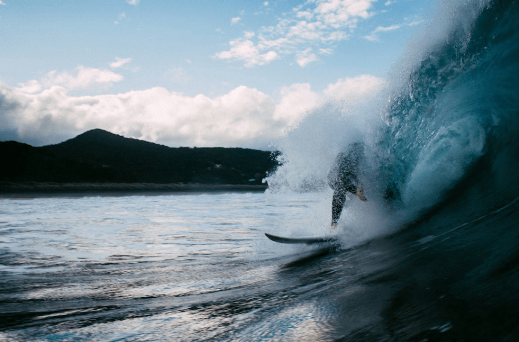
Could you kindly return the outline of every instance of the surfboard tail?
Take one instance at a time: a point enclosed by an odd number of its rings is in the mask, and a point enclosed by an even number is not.
[[[337,243],[338,239],[338,236],[311,237],[301,238],[295,238],[283,237],[265,233],[266,237],[275,242],[287,244],[309,244],[307,245],[316,244]]]

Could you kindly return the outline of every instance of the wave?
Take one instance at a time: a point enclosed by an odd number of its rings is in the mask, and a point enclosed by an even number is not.
[[[415,218],[446,202],[453,196],[466,196],[467,205],[477,205],[480,210],[492,210],[519,196],[519,183],[516,176],[519,147],[519,82],[515,79],[519,72],[519,6],[513,1],[476,1],[446,2],[438,8],[437,14],[425,31],[414,38],[398,64],[394,66],[386,86],[363,101],[345,103],[329,102],[308,115],[298,127],[288,133],[280,146],[282,167],[267,179],[272,192],[287,189],[302,191],[326,188],[326,175],[339,151],[350,142],[361,139],[367,147],[363,176],[368,198],[391,200],[390,207],[410,218]]]

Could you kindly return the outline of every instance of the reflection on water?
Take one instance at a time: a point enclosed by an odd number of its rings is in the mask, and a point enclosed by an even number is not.
[[[2,199],[2,207],[0,255],[1,291],[0,325],[2,336],[18,339],[45,339],[76,340],[82,338],[90,340],[136,339],[159,340],[165,339],[196,340],[202,336],[206,338],[242,328],[261,312],[267,312],[286,302],[283,296],[276,300],[272,292],[287,291],[287,287],[277,279],[278,259],[312,251],[307,247],[283,249],[264,238],[263,232],[280,230],[293,231],[304,226],[303,222],[313,220],[310,208],[321,200],[319,196],[273,196],[237,193],[232,194],[63,198]],[[305,311],[295,307],[290,310]]]
[[[202,340],[231,341],[463,341],[514,340],[519,334],[516,326],[518,311],[517,252],[513,252],[518,237],[514,230],[519,210],[519,200],[500,209],[478,215],[479,219],[465,219],[455,205],[444,208],[424,222],[418,222],[394,235],[367,241],[355,247],[327,248],[277,244],[263,237],[265,231],[287,235],[321,230],[317,222],[329,222],[328,211],[318,210],[329,205],[329,194],[270,195],[269,194],[231,194],[72,198],[1,199],[0,229],[0,341],[117,341],[197,341]]]

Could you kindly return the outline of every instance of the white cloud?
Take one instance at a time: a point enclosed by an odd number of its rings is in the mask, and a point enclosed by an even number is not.
[[[296,13],[296,17],[298,18],[302,18],[307,20],[311,20],[314,16],[314,14],[312,12],[308,11],[299,11]]]
[[[307,50],[302,51],[297,54],[296,62],[297,62],[299,66],[304,67],[310,63],[315,61],[318,60],[318,56],[311,52],[311,48],[305,49]]]
[[[0,5],[7,5],[1,0],[0,0]]]
[[[232,40],[229,44],[231,51],[237,41],[246,41],[250,49],[255,49],[259,52],[250,56],[254,59],[257,54],[261,55],[270,50],[276,53],[276,59],[286,55],[294,55],[299,65],[304,66],[308,64],[307,59],[312,62],[316,57],[310,56],[306,58],[301,57],[309,48],[319,50],[332,51],[333,47],[329,44],[335,44],[349,38],[360,20],[365,20],[372,16],[370,10],[375,0],[311,0],[280,16],[276,25],[262,28],[257,32],[255,41],[251,40],[250,31],[242,38]],[[227,54],[223,51],[216,54],[218,58],[239,60],[250,66],[259,64],[254,60],[247,60],[243,55]]]
[[[333,53],[333,50],[330,48],[320,48],[319,50],[319,54],[324,55],[329,55]]]
[[[277,106],[270,97],[258,90],[241,86],[220,97],[212,98],[202,95],[191,97],[168,91],[163,88],[155,88],[139,91],[134,91],[123,94],[73,97],[68,95],[65,89],[57,85],[38,94],[26,94],[3,88],[0,92],[17,105],[12,106],[14,113],[3,111],[0,115],[0,121],[7,121],[4,127],[16,127],[19,137],[26,140],[37,141],[41,144],[56,143],[54,131],[58,131],[70,137],[96,127],[129,137],[133,137],[175,146],[254,146],[266,148],[271,141],[281,134],[286,121],[273,119],[272,114]],[[5,100],[1,95],[0,99]]]
[[[131,5],[136,6],[140,3],[140,0],[126,0],[127,3]]]
[[[295,125],[306,116],[309,111],[317,106],[320,102],[320,97],[317,93],[312,91],[310,84],[305,83],[303,84],[295,84],[281,89],[281,101],[276,107],[273,117],[277,120],[282,120],[286,121],[287,128]]]
[[[109,64],[111,65],[108,65],[112,68],[119,68],[132,61],[132,59],[130,58],[124,58],[124,59],[117,57],[115,57],[116,61]]]
[[[278,58],[278,54],[274,51],[269,51],[263,54],[261,54],[258,48],[254,44],[251,40],[247,39],[241,39],[241,38],[230,42],[231,48],[229,51],[224,51],[216,54],[215,57],[222,59],[235,59],[244,61],[246,67],[251,67],[257,65],[263,65],[268,63]]]
[[[231,19],[231,24],[233,24],[233,25],[238,23],[241,19],[240,17],[236,17]]]
[[[351,78],[339,79],[336,83],[330,84],[327,87],[323,92],[324,97],[339,100],[343,100],[350,103],[355,102],[375,91],[379,90],[384,84],[384,80],[371,75],[362,75],[357,77]]]
[[[284,47],[290,43],[289,39],[284,37],[274,40],[266,40],[262,37],[261,36],[261,40],[257,47],[262,50],[271,49],[276,49],[280,51],[283,51]]]
[[[418,17],[413,17],[409,18],[404,18],[404,23],[400,24],[393,25],[385,27],[379,26],[374,30],[372,31],[370,35],[364,36],[365,39],[372,41],[378,41],[379,39],[379,34],[381,33],[393,31],[400,29],[404,27],[412,27],[423,23],[423,19],[422,19]]]
[[[418,25],[423,23],[424,21],[420,19],[416,19],[418,20],[415,20],[411,22],[410,22],[406,25],[410,27]]]
[[[258,148],[266,148],[282,136],[285,131],[296,125],[314,108],[328,98],[339,99],[345,97],[355,98],[379,86],[382,81],[372,76],[367,75],[349,79],[339,80],[327,88],[323,93],[313,92],[309,84],[295,84],[281,89],[279,102],[256,89],[240,86],[222,96],[211,98],[204,95],[187,96],[160,88],[155,88],[118,94],[90,96],[70,96],[64,87],[55,85],[38,93],[29,94],[20,90],[0,85],[0,124],[3,129],[15,130],[20,140],[39,145],[59,142],[93,128],[100,128],[122,135],[156,142],[172,146],[234,146]]]
[[[366,39],[372,41],[379,41],[378,34],[382,32],[387,32],[396,30],[401,28],[403,26],[401,25],[391,25],[393,26],[385,27],[379,26],[373,31],[372,31],[370,35],[363,37]]]
[[[25,83],[20,83],[20,87],[16,88],[14,88],[18,91],[25,93],[34,93],[38,92],[42,90],[42,86],[41,83],[36,80],[31,80]]]
[[[255,35],[255,33],[253,32],[248,31],[244,31],[244,37],[248,39],[250,39],[254,37]]]
[[[295,37],[293,38],[309,41],[317,40],[321,38],[321,35],[319,30],[321,23],[310,22],[304,21],[299,21],[298,23],[288,28],[287,37],[290,38]]]
[[[82,66],[78,66],[76,75],[71,74],[67,71],[59,72],[55,70],[49,72],[40,80],[31,80],[26,83],[23,83],[15,90],[26,93],[35,93],[40,91],[43,89],[48,89],[54,86],[59,86],[68,90],[89,89],[97,88],[106,89],[110,87],[115,83],[123,80],[123,76],[112,71],[93,68],[86,68]]]
[[[355,26],[360,18],[365,19],[370,16],[369,10],[374,0],[329,0],[325,1],[321,1],[315,11],[319,19],[320,19],[328,26],[338,29],[347,27],[348,28],[356,27]]]
[[[87,89],[97,87],[97,86],[108,87],[115,83],[123,80],[123,76],[108,70],[104,70],[93,68],[86,68],[82,66],[78,66],[76,75],[72,75],[65,71],[66,72],[57,73],[57,71],[52,71],[47,74],[41,82],[47,87],[54,85],[60,85],[70,90],[73,89]]]

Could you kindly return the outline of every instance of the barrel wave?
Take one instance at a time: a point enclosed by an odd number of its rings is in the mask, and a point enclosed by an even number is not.
[[[478,187],[478,194],[473,193],[464,196],[468,206],[475,206],[481,210],[502,205],[514,199],[519,193],[517,178],[514,171],[517,167],[519,105],[517,101],[519,85],[515,77],[519,71],[517,21],[518,17],[517,6],[514,2],[496,1],[484,5],[469,3],[458,9],[461,17],[469,10],[481,12],[468,27],[458,23],[447,36],[444,43],[425,55],[416,68],[412,70],[403,89],[391,96],[385,115],[387,126],[378,145],[387,156],[382,156],[386,179],[393,182],[400,194],[404,205],[428,208],[457,193]]]
[[[400,64],[396,65],[387,86],[362,104],[354,104],[345,114],[329,104],[312,113],[294,132],[287,134],[287,141],[281,148],[285,164],[272,179],[273,186],[304,190],[325,187],[323,178],[340,146],[361,138],[368,146],[368,158],[364,166],[367,198],[372,202],[369,211],[353,200],[345,209],[343,224],[345,246],[373,253],[387,253],[384,267],[367,275],[364,283],[373,297],[357,307],[369,307],[379,312],[380,318],[342,335],[344,340],[371,341],[511,341],[519,339],[519,330],[516,324],[519,318],[519,177],[519,81],[519,5],[514,1],[466,1],[443,4],[427,30],[412,41]],[[311,139],[315,129],[326,142],[315,154],[311,148],[305,148],[322,167],[312,165],[305,175],[305,165],[313,163],[295,153],[293,145]],[[389,287],[398,289],[390,295],[373,294],[374,288],[384,292]],[[335,122],[323,129],[320,120],[324,117]],[[321,132],[326,130],[341,138],[331,138]],[[359,235],[354,248],[347,243]],[[387,304],[373,304],[381,299]],[[333,130],[340,126],[342,134]],[[331,153],[324,152],[327,145]]]
[[[356,103],[327,103],[308,115],[299,127],[288,133],[280,147],[282,167],[268,179],[272,191],[287,187],[303,191],[322,188],[325,184],[326,175],[337,153],[353,140],[363,140],[368,146],[363,176],[371,189],[371,196],[384,198],[391,208],[410,219],[415,219],[463,192],[471,192],[463,196],[468,206],[478,208],[478,212],[504,205],[519,196],[519,183],[516,178],[519,123],[519,83],[515,78],[519,71],[518,21],[517,4],[512,1],[468,1],[460,3],[444,3],[423,34],[419,35],[412,40],[400,63],[395,66],[385,87]]]

